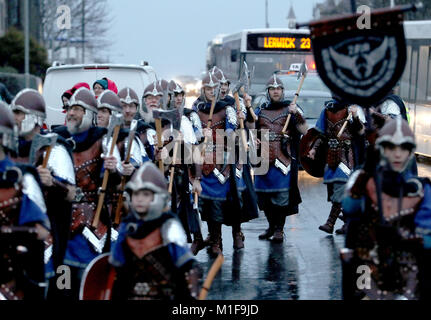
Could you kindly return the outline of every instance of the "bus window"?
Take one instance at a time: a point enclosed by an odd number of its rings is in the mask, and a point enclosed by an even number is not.
[[[236,62],[238,58],[238,50],[236,49],[232,49],[231,52],[231,62]]]
[[[423,102],[426,100],[426,96],[427,74],[427,68],[429,51],[429,47],[425,46],[420,46],[419,53],[419,65],[418,72],[417,91],[417,95],[416,100],[419,101]]]

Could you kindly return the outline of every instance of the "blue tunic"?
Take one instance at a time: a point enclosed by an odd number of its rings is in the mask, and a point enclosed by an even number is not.
[[[45,210],[35,203],[27,194],[23,194],[20,209],[18,225],[23,226],[38,223],[48,230],[50,230],[50,224],[49,219]],[[0,161],[0,172],[4,172],[10,168],[17,165],[10,159],[7,157]],[[52,261],[52,257],[45,265],[45,276],[48,278],[53,277],[54,273]]]
[[[200,196],[204,199],[225,201],[228,197],[227,196],[231,190],[229,180],[222,184],[217,178],[213,172],[208,175],[202,175],[201,181],[202,191]],[[245,184],[242,175],[239,179],[236,174],[231,172],[231,174],[235,174],[235,177],[238,191],[245,191]],[[237,127],[236,125],[229,121],[226,115],[225,124],[225,130],[228,136],[230,131],[234,131]],[[206,108],[210,106],[208,102]]]

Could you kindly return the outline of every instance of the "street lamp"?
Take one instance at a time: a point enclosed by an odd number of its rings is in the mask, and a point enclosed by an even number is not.
[[[24,30],[25,38],[24,36],[25,58],[25,67],[25,85],[27,89],[29,86],[29,0],[24,0],[24,17],[25,23]]]

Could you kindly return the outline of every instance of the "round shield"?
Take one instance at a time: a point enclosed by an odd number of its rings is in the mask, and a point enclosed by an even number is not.
[[[300,145],[300,162],[305,171],[314,177],[321,178],[324,174],[324,169],[326,164],[327,146],[326,140],[320,144],[316,151],[314,159],[309,158],[309,152],[313,147],[318,137],[322,135],[314,128],[310,128],[306,134],[301,138]]]
[[[95,258],[87,267],[84,273],[81,284],[80,292],[79,296],[80,300],[110,300],[112,296],[112,290],[113,284],[115,277],[115,270],[113,266],[109,263],[109,259],[110,253],[105,253]]]

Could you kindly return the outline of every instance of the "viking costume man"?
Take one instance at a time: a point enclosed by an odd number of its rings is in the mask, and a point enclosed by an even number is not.
[[[346,238],[346,248],[342,250],[343,270],[343,293],[345,299],[418,299],[430,296],[430,275],[429,277],[431,250],[431,186],[429,180],[415,177],[408,168],[408,163],[414,155],[415,143],[414,135],[407,122],[400,117],[387,122],[379,131],[375,146],[380,156],[380,160],[374,170],[359,169],[352,174],[346,186],[346,196],[342,202],[343,210],[348,222]],[[371,278],[367,285],[358,286],[358,275],[357,270],[360,265],[369,271]]]
[[[96,228],[92,227],[99,195],[97,190],[102,184],[104,170],[110,170],[110,176],[107,188],[112,190],[119,184],[121,176],[120,172],[121,168],[118,150],[115,146],[113,156],[101,156],[107,154],[110,147],[110,142],[106,136],[107,129],[93,126],[97,109],[97,102],[93,94],[87,88],[80,88],[71,97],[66,116],[66,126],[55,128],[55,132],[72,142],[75,146],[73,151],[74,167],[76,176],[77,194],[72,206],[72,222],[70,227],[71,237],[68,244],[64,263],[72,267],[72,294],[77,298],[80,279],[85,268],[91,260],[104,251],[109,249],[110,240],[115,240],[117,233],[112,228],[108,210],[102,210],[101,218]]]
[[[129,214],[121,223],[119,237],[110,254],[101,255],[92,262],[86,272],[81,289],[81,299],[88,300],[100,299],[112,300],[188,300],[197,298],[198,288],[198,275],[193,256],[187,245],[186,236],[179,222],[172,213],[164,211],[169,201],[169,195],[165,178],[156,166],[150,162],[146,162],[133,176],[126,187],[129,197]]]
[[[306,132],[307,124],[296,105],[291,105],[291,101],[284,100],[284,86],[281,80],[274,75],[268,81],[266,86],[268,103],[266,102],[256,109],[255,113],[258,117],[256,128],[264,135],[263,129],[269,131],[269,143],[261,144],[261,157],[268,161],[269,167],[267,174],[255,176],[255,189],[257,193],[259,206],[264,212],[269,224],[268,228],[263,234],[259,235],[259,239],[267,239],[277,242],[282,242],[284,237],[283,229],[286,217],[298,213],[298,206],[301,201],[299,190],[297,185],[298,173],[298,152],[300,135]],[[291,117],[285,134],[281,133],[290,113]]]
[[[46,207],[38,177],[37,171],[31,166],[15,163],[6,154],[15,149],[14,122],[13,116],[4,103],[0,103],[0,134],[1,138],[0,153],[0,300],[19,300],[23,299],[34,300],[41,300],[45,298],[46,282],[46,271],[49,271],[44,261],[45,240],[49,238],[50,223],[46,211]]]
[[[317,149],[323,144],[327,144],[326,165],[324,175],[324,182],[327,186],[328,194],[328,200],[332,205],[327,221],[324,225],[319,226],[320,230],[332,234],[336,220],[339,218],[342,211],[341,202],[344,192],[345,184],[355,166],[359,165],[355,147],[363,137],[364,129],[363,123],[365,119],[361,113],[362,110],[356,106],[350,106],[344,103],[339,99],[334,96],[333,100],[327,101],[323,110],[316,124],[315,128],[320,134],[309,153],[310,158],[314,158]],[[345,226],[335,232],[338,234],[345,233]]]

